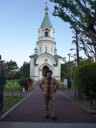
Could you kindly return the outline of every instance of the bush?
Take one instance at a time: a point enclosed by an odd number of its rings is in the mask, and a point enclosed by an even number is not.
[[[25,88],[25,90],[28,90],[27,82],[29,78],[23,78],[19,80],[19,82],[20,86]]]
[[[21,72],[9,72],[6,78],[9,80],[11,80],[20,79],[22,74]]]
[[[7,76],[7,79],[10,80],[14,80],[15,78],[15,73],[13,72],[9,72]]]
[[[76,89],[77,87],[78,93],[79,91],[79,96],[84,96],[82,97],[87,96],[91,98],[95,98],[96,96],[96,64],[94,63],[90,64],[87,64],[77,67],[74,72],[73,79],[74,85]]]

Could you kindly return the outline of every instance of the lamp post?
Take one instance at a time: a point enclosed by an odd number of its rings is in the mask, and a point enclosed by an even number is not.
[[[68,54],[69,58],[69,62],[70,72],[70,76],[71,86],[73,89],[73,85],[72,74],[72,66],[70,62],[70,59],[71,53]]]

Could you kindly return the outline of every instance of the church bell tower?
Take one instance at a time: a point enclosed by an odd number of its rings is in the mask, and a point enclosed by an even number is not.
[[[45,10],[45,15],[42,23],[39,29],[38,30],[38,39],[37,43],[38,51],[38,55],[45,53],[48,53],[54,56],[54,54],[55,44],[56,44],[54,40],[54,30],[50,21],[50,19],[48,15],[48,9],[47,4]]]

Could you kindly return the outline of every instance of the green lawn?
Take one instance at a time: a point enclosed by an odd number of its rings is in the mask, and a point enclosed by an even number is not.
[[[6,83],[8,85],[14,85],[12,86],[16,85],[20,85],[19,84],[18,80],[7,80]]]
[[[20,87],[7,87],[9,88],[4,88],[4,92],[22,92],[23,89]]]
[[[5,106],[4,107],[1,113],[0,112],[0,116],[1,116],[11,108],[16,104],[17,104],[17,101],[16,96],[7,96],[6,98],[5,96],[3,100],[4,104],[8,103],[9,98],[11,100],[13,101],[10,103],[10,106],[9,104]],[[23,96],[18,98],[18,102],[19,102],[25,98],[27,96],[25,95],[21,95]]]

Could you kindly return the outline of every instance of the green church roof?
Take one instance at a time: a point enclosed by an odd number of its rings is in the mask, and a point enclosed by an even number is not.
[[[48,7],[46,5],[45,12],[45,16],[41,25],[40,28],[43,28],[48,27],[49,29],[53,27],[52,26],[50,19],[48,15]]]

